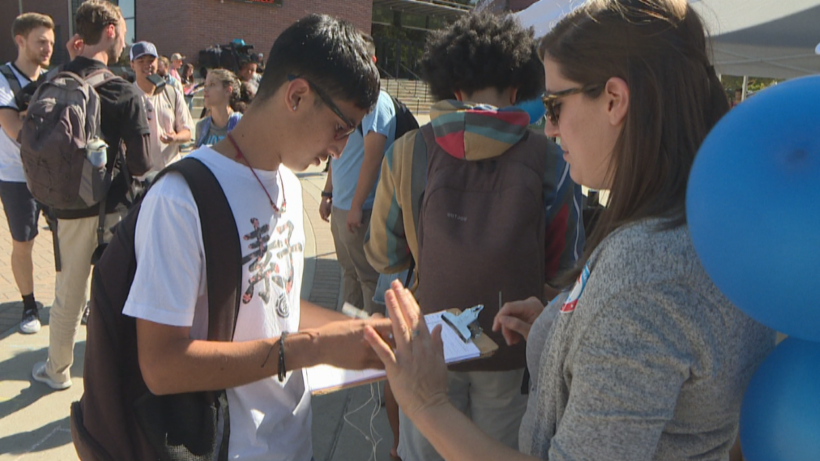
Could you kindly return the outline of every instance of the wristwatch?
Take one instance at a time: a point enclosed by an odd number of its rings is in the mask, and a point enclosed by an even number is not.
[[[320,195],[324,198],[332,199],[333,195],[332,192],[324,191],[322,191]]]

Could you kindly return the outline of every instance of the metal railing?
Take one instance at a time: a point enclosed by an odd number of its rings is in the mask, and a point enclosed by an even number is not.
[[[402,102],[414,113],[429,113],[430,107],[434,102],[429,92],[427,84],[419,79],[421,78],[405,66],[401,66],[408,72],[416,78],[416,80],[402,79],[396,78],[383,68],[379,67],[379,71],[388,78],[382,79],[382,89]]]

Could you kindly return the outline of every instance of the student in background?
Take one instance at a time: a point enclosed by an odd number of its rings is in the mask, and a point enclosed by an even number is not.
[[[133,44],[130,51],[130,62],[136,78],[134,84],[142,95],[151,132],[150,154],[153,172],[159,172],[167,166],[180,158],[180,148],[182,144],[190,141],[193,122],[184,100],[182,92],[170,84],[163,85],[159,88],[149,78],[158,72],[158,64],[162,61],[157,56],[156,48],[152,43],[143,41]]]
[[[431,109],[431,122],[397,140],[385,155],[365,248],[369,262],[381,273],[397,273],[415,263],[415,294],[425,314],[452,308],[464,309],[480,304],[485,307],[479,319],[486,334],[500,343],[502,336],[491,331],[493,317],[500,308],[499,297],[509,300],[543,297],[549,281],[562,269],[570,269],[582,250],[584,233],[579,214],[581,190],[568,176],[569,169],[558,147],[542,134],[529,130],[530,115],[513,105],[518,101],[533,99],[542,91],[543,73],[532,31],[522,28],[514,18],[485,13],[466,15],[450,26],[430,35],[421,61],[423,76],[437,102]],[[453,404],[493,438],[512,448],[517,447],[519,424],[526,408],[527,396],[522,394],[526,358],[524,345],[504,345],[490,358],[449,367],[447,393]],[[398,454],[405,461],[434,461],[442,458],[408,418],[401,415]]]
[[[13,276],[23,300],[22,320],[19,325],[20,331],[25,334],[37,333],[41,327],[38,308],[34,295],[34,267],[32,257],[35,238],[38,234],[38,220],[41,209],[28,189],[20,155],[20,146],[16,141],[22,126],[21,110],[18,106],[17,98],[26,86],[37,80],[48,67],[54,48],[54,24],[51,17],[37,13],[26,13],[14,19],[11,32],[18,50],[16,61],[0,66],[0,144],[0,196],[11,233],[12,241],[11,267]]]
[[[243,114],[236,109],[241,93],[239,80],[232,72],[222,69],[213,69],[207,75],[203,91],[205,109],[208,111],[209,115],[201,120],[196,125],[195,136],[196,146],[213,145],[222,140],[241,118]]]

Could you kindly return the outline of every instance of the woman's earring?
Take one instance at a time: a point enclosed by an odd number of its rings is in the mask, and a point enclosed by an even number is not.
[[[298,105],[294,105],[293,108],[294,112],[295,110],[296,112]]]

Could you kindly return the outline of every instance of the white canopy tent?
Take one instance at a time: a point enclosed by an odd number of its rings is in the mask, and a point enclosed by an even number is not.
[[[689,0],[693,7],[703,19],[712,38],[715,68],[722,74],[777,78],[789,78],[820,73],[820,15],[820,0]],[[540,0],[517,14],[524,26],[534,26],[537,36],[545,35],[561,17],[581,5],[583,0]]]

